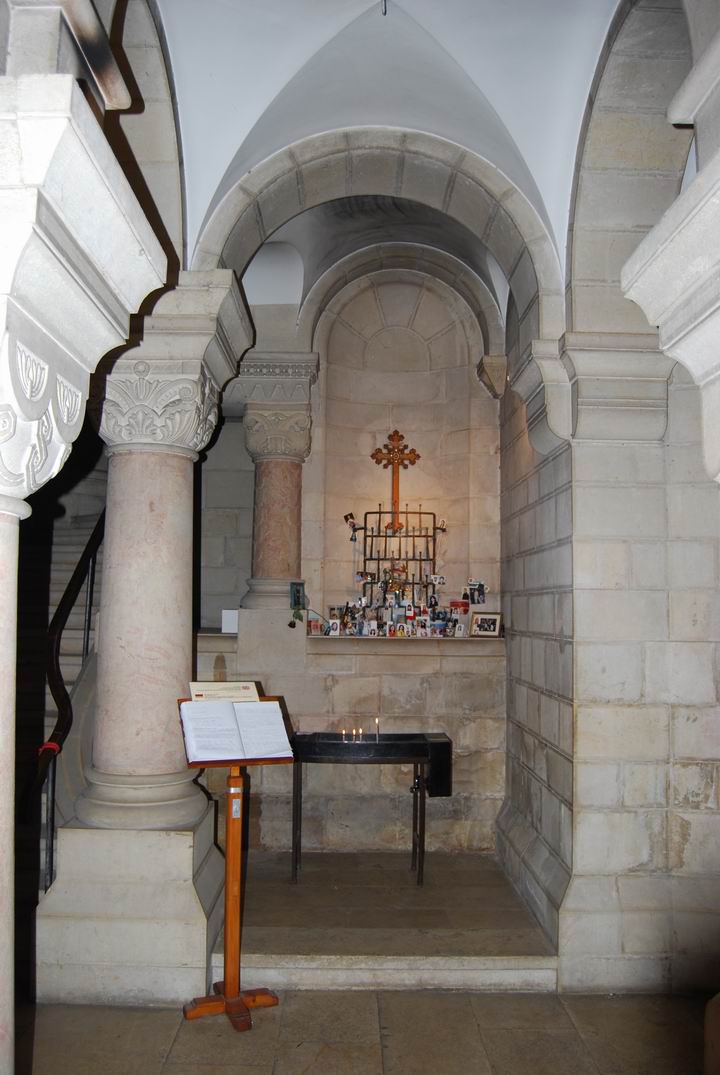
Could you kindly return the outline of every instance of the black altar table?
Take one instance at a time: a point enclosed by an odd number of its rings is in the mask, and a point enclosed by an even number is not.
[[[354,740],[349,733],[297,733],[291,738],[295,761],[293,769],[292,870],[292,881],[296,883],[301,862],[302,810],[302,764],[313,763],[354,764],[413,764],[413,782],[410,790],[413,796],[412,825],[412,849],[411,868],[417,872],[417,885],[422,885],[424,868],[426,797],[446,797],[452,795],[452,740],[444,733],[373,733]]]

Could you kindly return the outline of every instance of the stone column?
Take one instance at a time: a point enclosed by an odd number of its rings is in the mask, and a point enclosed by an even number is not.
[[[17,628],[17,584],[19,521],[31,514],[26,502],[0,494],[0,630],[4,645],[0,651],[0,741],[3,745],[3,782],[11,792],[0,799],[0,894],[5,910],[0,919],[0,1069],[11,1071],[14,1016],[14,917],[12,911],[12,900],[14,885],[14,843],[15,811],[14,807],[16,646]]]
[[[231,271],[182,272],[176,289],[163,296],[145,323],[142,345],[116,362],[106,382],[100,429],[109,451],[108,499],[98,653],[97,714],[88,784],[75,806],[82,826],[71,824],[58,831],[58,877],[37,911],[37,993],[43,1000],[118,1003],[177,1003],[206,991],[212,946],[222,925],[223,860],[213,841],[213,813],[185,761],[176,700],[186,694],[192,674],[192,594],[193,464],[216,425],[221,387],[236,371],[241,354],[251,339],[251,324]]]
[[[0,806],[0,900],[4,912],[0,948],[0,1071],[13,1070],[13,858],[16,629],[18,521],[30,514],[24,498],[53,478],[61,468],[83,423],[89,378],[103,354],[126,341],[130,315],[165,279],[166,259],[74,75],[57,73],[56,64],[81,72],[85,86],[95,97],[95,110],[127,106],[130,100],[93,5],[55,5],[31,9],[9,5],[4,27],[9,56],[2,82],[3,122],[0,131],[0,212],[3,240],[0,246],[0,605],[2,609],[0,663],[0,733],[4,761]],[[82,41],[93,43],[83,55]]]
[[[187,767],[177,713],[176,698],[186,696],[192,673],[193,466],[216,426],[221,386],[236,372],[239,357],[250,338],[249,322],[231,271],[182,273],[177,290],[163,297],[146,325],[143,344],[117,363],[107,381],[100,431],[109,448],[108,491],[98,658],[97,713],[89,785],[76,804],[77,815],[85,824],[108,828],[175,829],[194,826],[207,812],[208,802]]]
[[[243,602],[245,608],[289,608],[289,582],[299,580],[301,568],[301,512],[302,464],[309,454],[311,444],[310,390],[317,377],[318,355],[287,354],[260,354],[254,351],[244,362],[230,394],[231,400],[244,402],[244,422],[247,448],[256,465],[253,528],[253,562],[249,590]]]

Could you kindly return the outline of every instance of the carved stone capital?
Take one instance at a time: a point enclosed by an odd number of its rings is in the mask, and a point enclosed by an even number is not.
[[[303,405],[280,408],[252,403],[246,407],[244,420],[245,438],[248,451],[255,462],[263,459],[274,458],[292,459],[302,463],[309,454],[311,446],[311,419],[308,406]]]
[[[204,272],[181,272],[177,286],[162,296],[145,322],[142,343],[115,364],[105,383],[105,398],[101,401],[100,434],[111,447],[164,447],[198,452],[208,443],[218,419],[220,391],[227,380],[236,374],[240,357],[252,339],[252,324],[233,273],[229,269]]]
[[[100,435],[110,448],[133,448],[180,449],[195,453],[199,452],[209,441],[218,419],[219,390],[206,365],[198,363],[198,370],[193,374],[180,368],[182,363],[151,363],[138,359],[121,359],[106,380],[100,423]]]
[[[663,439],[667,423],[668,382],[674,362],[659,351],[657,337],[651,334],[636,335],[582,333],[568,333],[561,342],[563,363],[570,382],[572,397],[573,440],[586,439],[604,441],[651,441]]]
[[[242,415],[247,404],[309,404],[311,389],[318,377],[319,359],[317,353],[265,353],[252,350],[246,355],[240,367],[238,377],[227,386],[223,399],[223,412],[227,415]]]
[[[34,491],[58,473],[83,422],[89,377],[104,353],[126,341],[130,315],[165,279],[166,259],[75,79],[67,74],[1,78],[4,118],[2,138],[3,184],[0,188],[0,219],[4,220],[0,254],[0,494],[23,498]],[[86,212],[92,200],[93,214]]]

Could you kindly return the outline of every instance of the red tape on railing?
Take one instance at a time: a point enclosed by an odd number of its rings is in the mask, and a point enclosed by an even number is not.
[[[47,741],[38,748],[38,755],[41,755],[43,751],[48,750],[52,751],[56,755],[60,753],[62,749],[61,745],[55,742],[51,741]]]

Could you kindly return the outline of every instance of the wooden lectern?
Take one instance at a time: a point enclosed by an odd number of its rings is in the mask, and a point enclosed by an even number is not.
[[[188,762],[189,768],[228,768],[226,812],[224,963],[223,980],[213,983],[213,994],[196,998],[183,1006],[184,1017],[189,1020],[225,1013],[236,1032],[253,1029],[250,1009],[276,1006],[279,1002],[277,995],[266,988],[240,990],[240,955],[243,836],[243,799],[245,787],[245,767],[250,765],[293,764],[293,758],[255,758],[217,761]],[[264,696],[260,701],[279,701],[287,723],[283,700],[279,697]]]

